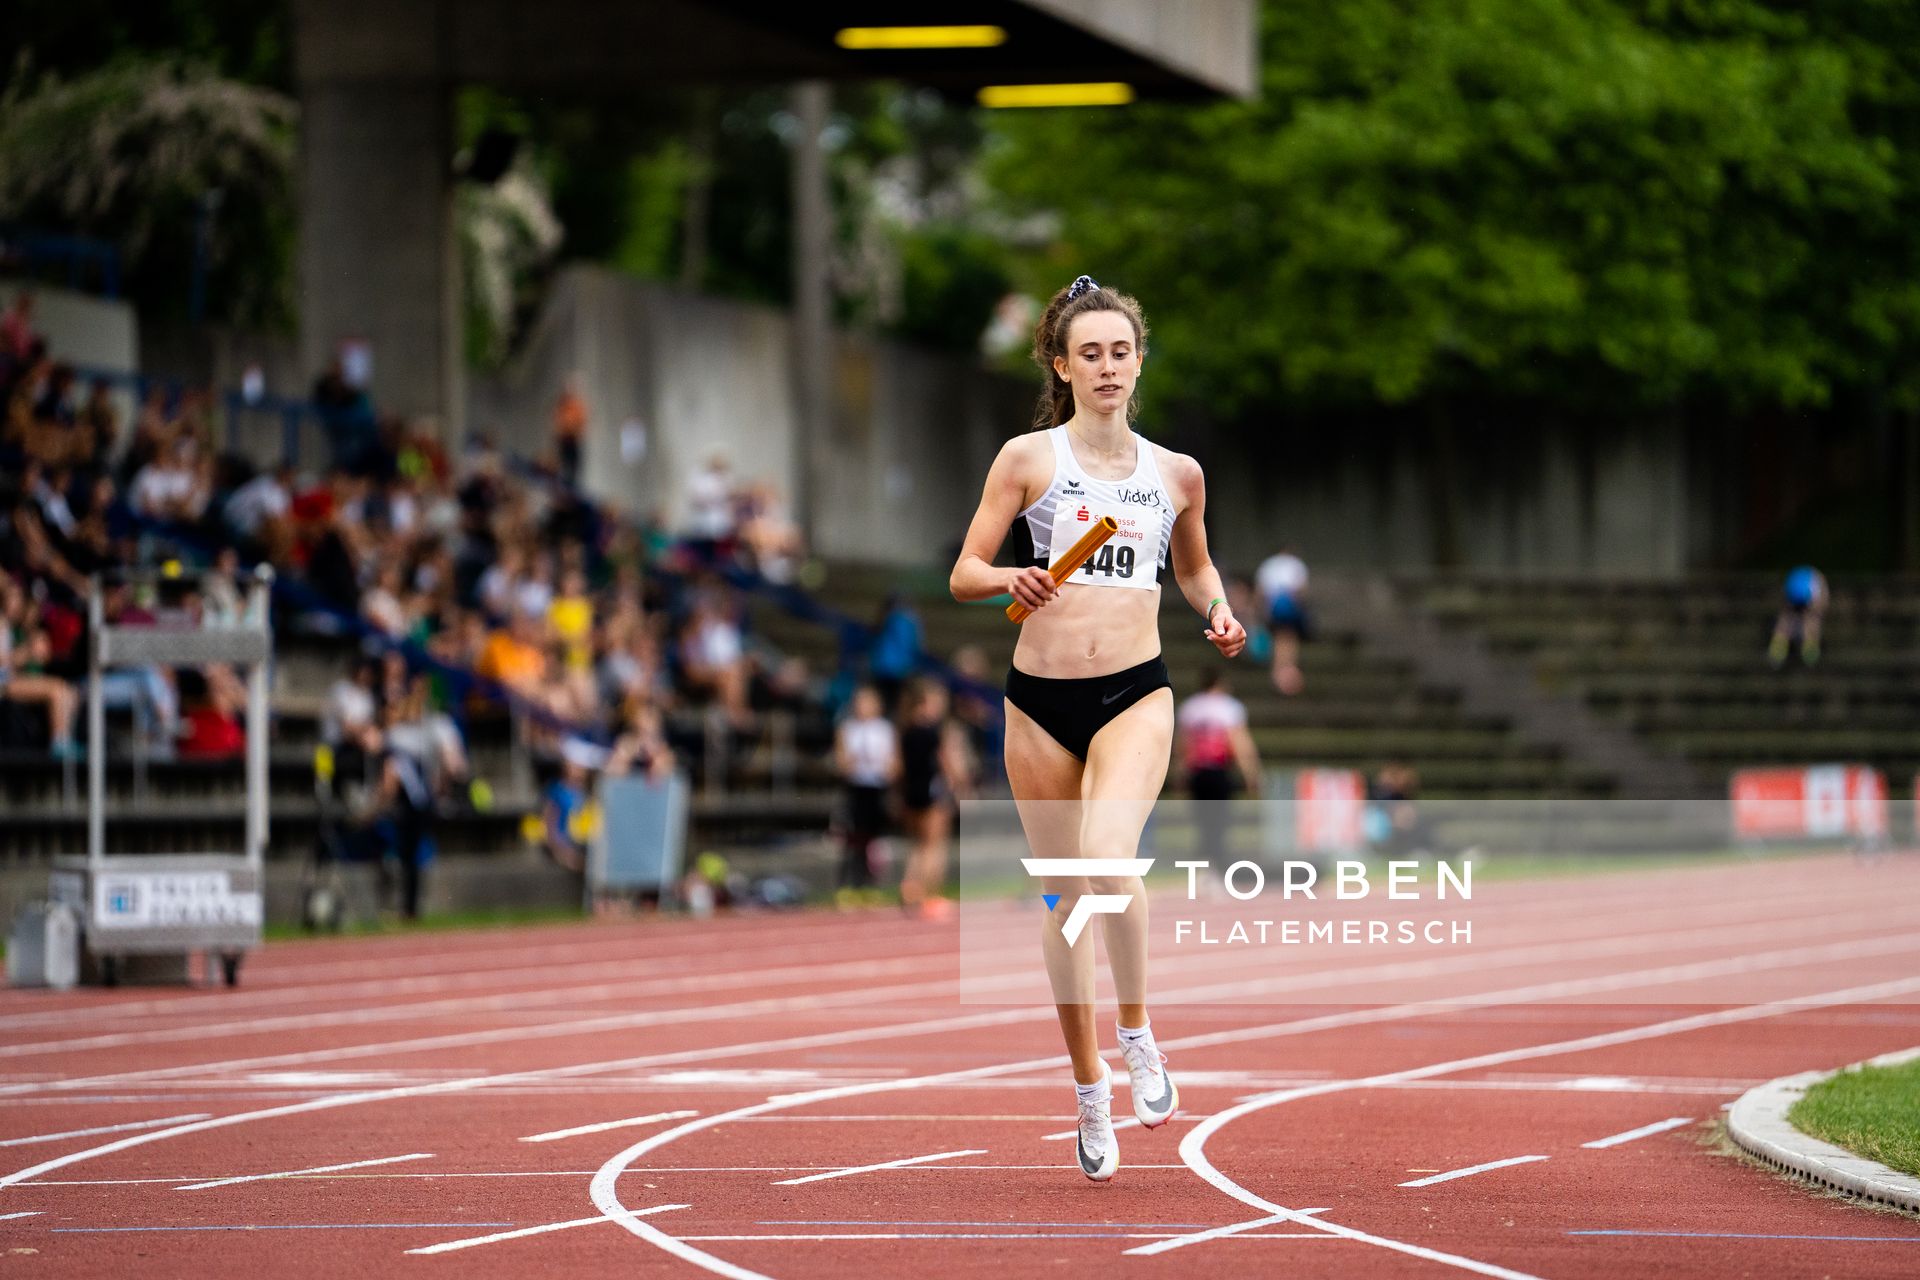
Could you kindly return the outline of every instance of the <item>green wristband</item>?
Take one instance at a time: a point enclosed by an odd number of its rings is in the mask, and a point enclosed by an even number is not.
[[[1214,610],[1217,606],[1226,602],[1225,597],[1215,597],[1208,605],[1205,616],[1210,626],[1212,617]]]

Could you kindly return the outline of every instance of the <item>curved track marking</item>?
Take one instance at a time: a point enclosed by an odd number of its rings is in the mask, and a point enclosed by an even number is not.
[[[918,1077],[831,1087],[792,1094],[700,1118],[651,1135],[612,1157],[595,1173],[588,1191],[597,1208],[639,1238],[689,1263],[737,1280],[771,1280],[675,1238],[635,1215],[618,1200],[617,1178],[640,1157],[682,1137],[724,1124],[797,1106],[906,1089],[932,1087],[1068,1064],[1065,1054]],[[1162,1047],[1175,1049],[1235,1042],[1454,1011],[1464,1007],[1503,1004],[1662,983],[1711,974],[1747,972],[1807,961],[1810,952],[1830,957],[1834,946],[1791,949],[1775,953],[1532,985],[1465,998],[1355,1011],[1169,1040]],[[1552,1046],[1527,1048],[1354,1081],[1338,1081],[1265,1095],[1206,1119],[1180,1143],[1183,1162],[1216,1188],[1267,1213],[1333,1234],[1507,1280],[1536,1280],[1526,1274],[1344,1227],[1261,1199],[1218,1172],[1204,1156],[1204,1139],[1224,1124],[1263,1105],[1362,1086],[1372,1080],[1413,1079],[1476,1065],[1543,1055]],[[1779,1002],[1766,1014],[1845,1001],[1839,998],[1867,990],[1891,994],[1920,989],[1920,977],[1791,1002]],[[1867,945],[1869,951],[1920,950],[1920,937]],[[1669,1028],[1664,1034],[1698,1025],[1715,1025],[1711,1014],[1656,1025]],[[1644,1029],[1640,1035],[1616,1032],[1589,1038],[1597,1047],[1611,1037],[1646,1038]]]
[[[1228,1124],[1247,1115],[1291,1101],[1536,1058],[1561,1055],[1734,1023],[1758,1020],[1807,1009],[1863,1002],[1920,991],[1920,977],[1852,987],[1793,999],[1716,1011],[1546,1044],[1494,1052],[1352,1080],[1337,1081],[1277,1091],[1257,1097],[1206,1118],[1183,1138],[1178,1149],[1183,1162],[1210,1185],[1248,1206],[1336,1234],[1349,1235],[1351,1230],[1276,1205],[1222,1174],[1204,1153],[1207,1141]],[[1438,1261],[1463,1262],[1413,1245],[1370,1240],[1393,1249]],[[1466,1267],[1489,1275],[1510,1276],[1519,1274],[1477,1263]]]

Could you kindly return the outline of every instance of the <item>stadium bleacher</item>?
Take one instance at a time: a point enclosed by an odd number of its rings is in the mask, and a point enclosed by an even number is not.
[[[1729,772],[1758,764],[1866,763],[1884,771],[1895,791],[1903,791],[1920,765],[1920,738],[1911,729],[1920,693],[1920,581],[1894,576],[1835,580],[1825,620],[1823,652],[1813,667],[1794,657],[1779,671],[1769,667],[1766,642],[1781,600],[1778,575],[1698,575],[1681,579],[1495,578],[1400,579],[1399,594],[1453,630],[1476,633],[1545,691],[1570,694],[1655,749],[1688,762],[1709,794],[1723,794]]]

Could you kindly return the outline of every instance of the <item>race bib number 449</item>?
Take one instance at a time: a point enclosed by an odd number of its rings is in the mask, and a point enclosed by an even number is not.
[[[1163,516],[1159,509],[1137,504],[1111,504],[1061,501],[1056,509],[1050,547],[1050,568],[1070,551],[1102,515],[1111,515],[1119,526],[1116,533],[1066,581],[1077,584],[1153,590],[1158,585],[1155,558],[1158,553]]]

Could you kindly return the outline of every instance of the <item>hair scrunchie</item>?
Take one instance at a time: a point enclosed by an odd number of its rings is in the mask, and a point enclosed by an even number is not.
[[[1067,301],[1073,301],[1085,293],[1100,288],[1097,282],[1089,275],[1084,274],[1077,277],[1068,288]]]

